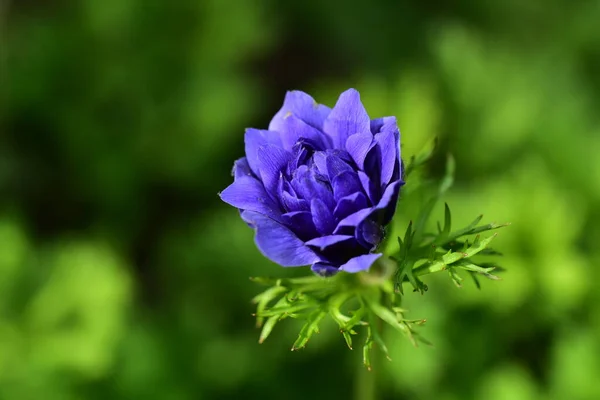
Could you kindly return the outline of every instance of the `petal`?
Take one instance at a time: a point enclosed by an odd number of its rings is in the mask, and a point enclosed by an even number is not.
[[[283,118],[281,132],[282,132],[281,137],[283,146],[286,150],[290,151],[301,138],[310,143],[314,149],[323,150],[332,147],[332,139],[319,130],[292,114],[289,114]]]
[[[399,150],[397,137],[392,130],[385,130],[375,135],[375,140],[379,148],[380,158],[380,185],[387,185],[392,177],[396,163],[398,159]]]
[[[252,171],[251,170],[246,157],[242,157],[234,162],[234,166],[232,172],[232,174],[236,179],[243,176],[247,176],[254,177],[254,175]]]
[[[247,160],[250,167],[256,176],[260,176],[258,165],[258,149],[263,146],[270,144],[274,146],[282,148],[282,144],[280,134],[277,132],[250,128],[246,130],[244,139],[245,143],[245,151]]]
[[[333,192],[333,196],[336,202],[340,201],[340,199],[349,195],[353,194],[362,190],[361,183],[358,176],[355,172],[343,172],[333,178],[331,184]]]
[[[330,180],[332,180],[337,176],[345,172],[354,173],[354,170],[347,163],[337,156],[331,153],[327,155],[326,160],[327,174]]]
[[[387,129],[394,129],[398,130],[396,117],[389,116],[387,117],[378,118],[370,121],[370,129],[373,135]]]
[[[282,215],[283,223],[303,241],[309,240],[319,235],[313,222],[311,213],[307,211],[295,211],[293,212],[286,213]]]
[[[337,267],[334,266],[330,264],[319,262],[321,263],[316,263],[311,266],[311,270],[316,274],[323,277],[329,277],[335,275],[338,271]]]
[[[354,236],[346,235],[331,235],[323,240],[320,249],[315,248],[315,246],[311,246],[324,262],[326,262],[332,265],[339,266],[344,264],[354,257],[368,253],[368,248],[365,247],[358,243]],[[312,243],[319,244],[317,240]]]
[[[364,169],[364,162],[368,152],[372,149],[375,144],[372,133],[367,133],[361,132],[349,136],[345,144],[345,148],[355,162],[359,168]]]
[[[367,201],[365,196],[362,192],[357,192],[344,197],[339,200],[337,205],[334,211],[334,216],[337,220],[341,220],[351,214],[368,207]]]
[[[274,262],[286,267],[301,266],[309,265],[321,261],[319,257],[285,226],[261,214],[250,211],[243,211],[242,218],[256,230],[255,241],[258,248],[265,256]]]
[[[356,233],[356,237],[359,242],[367,248],[372,249],[378,245],[381,241],[384,235],[384,232],[381,226],[372,220],[370,219],[365,219],[358,227]]]
[[[313,221],[316,228],[319,233],[325,235],[332,233],[336,225],[332,214],[332,210],[319,198],[313,198],[311,201],[311,212]]]
[[[334,231],[334,234],[354,234],[357,226],[370,216],[373,210],[372,208],[367,208],[358,211],[348,216],[340,221]]]
[[[328,247],[341,242],[349,240],[355,237],[348,235],[328,235],[326,236],[318,237],[306,242],[306,245],[317,248],[322,251]]]
[[[379,195],[378,186],[370,178],[367,174],[362,171],[358,171],[358,175],[361,186],[365,193],[366,193],[371,204],[376,204],[379,200]]]
[[[325,176],[329,176],[328,174],[326,161],[327,159],[327,153],[323,151],[318,151],[314,153],[313,157],[313,161],[319,173]]]
[[[299,199],[295,196],[285,191],[281,195],[281,202],[283,206],[288,212],[299,211],[309,211],[309,203],[303,199]]]
[[[318,129],[322,129],[323,123],[331,111],[329,107],[316,103],[314,99],[309,95],[301,91],[289,91],[286,94],[282,108],[278,111],[269,124],[269,130],[283,132],[285,129],[284,117],[290,113],[310,125]]]
[[[346,141],[350,135],[357,133],[366,133],[370,132],[370,119],[364,107],[361,102],[359,93],[354,89],[349,89],[341,94],[336,104],[324,122],[323,129],[332,138],[336,148],[344,148]]]
[[[258,166],[259,172],[267,193],[273,195],[277,192],[277,188],[283,170],[285,169],[291,158],[291,154],[283,149],[279,147],[271,145],[266,145],[258,148]]]
[[[371,266],[382,254],[378,253],[367,254],[358,256],[351,259],[346,263],[339,267],[339,271],[340,270],[352,273],[368,270]]]
[[[376,220],[384,227],[392,218],[395,212],[401,186],[404,185],[404,181],[400,180],[394,182],[387,187],[379,202],[373,209],[376,214]]]
[[[263,214],[277,221],[281,221],[281,210],[275,202],[273,202],[267,194],[261,182],[254,178],[247,176],[243,176],[237,179],[220,194],[221,199],[225,202],[235,207],[243,210],[247,210]]]
[[[335,203],[334,197],[325,178],[317,174],[316,169],[309,169],[305,166],[301,166],[296,171],[295,176],[292,180],[291,183],[295,191],[298,193],[299,197],[308,200],[316,198],[322,200],[329,209],[333,210]]]

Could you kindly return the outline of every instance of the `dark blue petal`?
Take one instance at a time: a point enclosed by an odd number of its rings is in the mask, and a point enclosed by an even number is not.
[[[332,137],[335,147],[343,149],[349,136],[358,133],[366,133],[370,132],[370,119],[364,107],[361,102],[359,93],[354,89],[349,89],[341,94],[336,104],[327,118],[324,123],[323,129],[328,135]]]
[[[258,166],[259,172],[267,193],[274,195],[277,193],[277,187],[283,171],[286,167],[291,158],[291,154],[283,149],[272,145],[260,146],[258,150]]]
[[[364,246],[370,249],[375,248],[381,241],[384,235],[384,232],[381,226],[369,218],[366,218],[358,227],[356,233],[356,239]]]
[[[368,270],[371,266],[382,254],[372,253],[358,256],[351,259],[346,263],[340,266],[339,270],[352,273]]]
[[[379,200],[379,193],[378,186],[367,174],[362,171],[358,171],[358,177],[362,188],[367,195],[369,200],[371,204],[376,204]]]
[[[305,243],[309,246],[314,247],[321,251],[325,250],[326,248],[335,244],[353,239],[355,237],[348,235],[326,235],[328,236],[317,237]]]
[[[274,262],[286,267],[303,266],[313,264],[322,260],[293,233],[288,228],[277,222],[261,214],[250,211],[243,211],[242,218],[256,230],[255,241],[258,248],[265,256]]]
[[[316,274],[323,277],[329,277],[335,275],[338,271],[337,267],[334,266],[330,264],[324,263],[316,263],[311,266],[311,270]]]
[[[317,230],[320,234],[325,235],[332,233],[336,225],[333,217],[332,210],[319,198],[313,198],[311,201],[311,212],[313,221],[315,226]]]
[[[362,133],[356,133],[348,137],[348,138],[345,144],[345,148],[355,162],[359,168],[364,169],[364,162],[368,152],[372,149],[375,144],[373,136],[370,132],[368,133],[360,132]]]
[[[312,144],[313,148],[319,150],[323,150],[332,146],[332,139],[322,132],[302,120],[293,114],[291,114],[283,118],[281,136],[283,146],[286,150],[290,151],[301,138]]]
[[[281,221],[281,210],[277,204],[268,196],[261,182],[252,177],[246,176],[242,176],[238,178],[220,194],[221,199],[225,202],[233,206],[243,210],[247,210],[257,212],[265,215],[277,221]]]
[[[400,188],[404,183],[404,182],[400,180],[390,184],[386,189],[383,194],[379,203],[375,206],[373,210],[376,215],[375,220],[384,227],[391,220],[394,214],[398,200]]]
[[[351,214],[368,207],[367,201],[365,196],[362,192],[357,192],[344,197],[339,200],[337,205],[334,211],[334,216],[336,220],[340,220],[346,217]]]
[[[344,172],[334,177],[331,183],[333,191],[333,196],[337,203],[342,198],[360,191],[362,190],[361,183],[358,176],[355,172]]]
[[[315,244],[309,247],[314,249],[316,253],[320,256],[323,261],[335,266],[339,266],[345,263],[352,258],[360,255],[368,253],[368,249],[357,242],[354,236],[348,235],[333,235],[325,237],[324,239],[314,239],[311,243]]]
[[[337,225],[336,229],[334,230],[334,234],[354,234],[357,226],[362,223],[365,219],[369,217],[372,212],[372,208],[367,208],[358,211],[346,217],[340,221]]]
[[[250,167],[256,176],[260,176],[258,165],[258,149],[261,147],[269,144],[278,147],[282,148],[282,144],[280,134],[277,132],[250,128],[246,130],[244,139],[245,143],[245,151],[247,160]]]
[[[289,91],[286,94],[282,108],[278,111],[269,124],[269,130],[283,132],[285,128],[284,120],[287,114],[291,114],[295,116],[310,125],[321,130],[323,126],[323,123],[331,111],[330,108],[316,103],[314,99],[309,95],[301,91]]]
[[[301,240],[306,241],[311,239],[318,235],[317,231],[314,224],[311,213],[307,211],[294,211],[282,215],[282,219],[285,225],[301,239]]]

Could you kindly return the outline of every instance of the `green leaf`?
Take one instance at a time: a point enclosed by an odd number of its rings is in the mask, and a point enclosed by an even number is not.
[[[266,290],[260,294],[255,297],[252,301],[257,304],[257,310],[256,315],[257,327],[260,327],[262,324],[264,319],[262,314],[267,306],[269,302],[270,302],[282,294],[286,291],[285,287],[278,286],[274,286]]]
[[[303,348],[307,343],[314,333],[318,333],[318,325],[321,321],[328,313],[322,309],[318,309],[311,313],[306,322],[302,328],[299,335],[297,339],[294,343],[292,347],[292,351],[294,351]]]
[[[265,341],[272,331],[274,327],[279,320],[279,316],[273,316],[269,318],[268,318],[266,322],[264,324],[259,337],[259,343],[261,344]]]

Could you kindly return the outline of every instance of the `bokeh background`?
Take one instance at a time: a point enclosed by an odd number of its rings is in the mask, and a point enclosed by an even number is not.
[[[217,193],[229,184],[232,161],[242,155],[245,127],[265,127],[288,89],[302,89],[329,106],[348,86],[359,89],[371,116],[398,115],[405,157],[417,153],[434,135],[457,159],[457,183],[447,197],[458,225],[484,213],[485,221],[512,222],[494,244],[503,254],[504,280],[455,288],[446,276],[426,278],[430,290],[423,296],[409,292],[405,300],[411,316],[429,320],[422,332],[436,346],[413,348],[405,338],[390,334],[387,338],[393,360],[377,370],[380,399],[511,399],[600,399],[600,390],[600,111],[600,2],[547,0],[442,1],[350,0],[279,2],[272,0],[13,0],[2,0],[0,9],[2,132],[0,139],[0,400],[142,399],[147,400],[352,398],[361,352],[348,350],[334,327],[327,324],[304,352],[289,352],[299,326],[283,323],[265,344],[258,345],[250,300],[261,288],[247,280],[249,276],[290,274],[264,259],[254,247],[252,231],[239,219],[237,212],[219,201]]]

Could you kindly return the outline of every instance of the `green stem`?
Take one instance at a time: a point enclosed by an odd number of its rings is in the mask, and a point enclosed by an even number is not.
[[[377,398],[376,389],[377,388],[376,381],[376,370],[380,367],[379,360],[379,356],[377,351],[373,351],[371,354],[371,364],[372,366],[370,370],[365,367],[362,363],[358,363],[357,378],[355,382],[355,391],[354,396],[355,400],[374,400]]]

